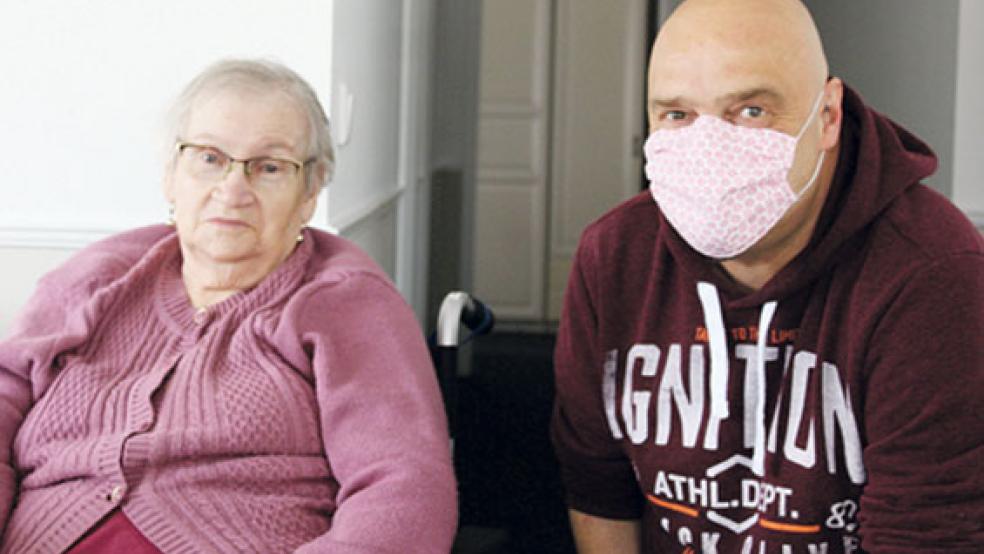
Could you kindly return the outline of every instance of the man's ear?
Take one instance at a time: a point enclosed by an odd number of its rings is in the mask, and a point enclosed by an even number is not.
[[[843,121],[843,83],[838,77],[831,77],[824,86],[822,105],[820,116],[822,124],[821,148],[825,150],[833,149],[838,145]]]

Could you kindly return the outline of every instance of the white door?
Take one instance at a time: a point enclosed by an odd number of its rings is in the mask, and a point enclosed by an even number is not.
[[[565,288],[574,252],[583,229],[592,221],[641,189],[642,154],[647,56],[646,22],[647,8],[645,0],[621,0],[617,2],[587,2],[576,0],[559,0],[556,13],[556,42],[554,62],[554,116],[551,155],[551,199],[548,292],[546,310],[547,320],[558,320]]]
[[[500,319],[539,319],[543,317],[544,279],[544,262],[546,251],[547,178],[549,137],[551,20],[553,8],[551,0],[485,0],[483,4],[479,96],[479,123],[475,211],[476,215],[473,282],[476,293],[493,307]]]
[[[526,321],[557,320],[571,257],[582,229],[597,216],[640,189],[639,147],[644,109],[646,0],[621,0],[617,2],[587,2],[576,0],[487,0],[483,3],[474,280],[475,292],[493,307],[500,319]]]

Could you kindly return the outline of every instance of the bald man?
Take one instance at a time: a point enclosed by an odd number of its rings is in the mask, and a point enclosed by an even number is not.
[[[980,402],[984,371],[984,240],[959,210],[920,182],[937,168],[928,145],[869,107],[838,78],[830,78],[818,31],[804,6],[796,0],[688,0],[670,17],[653,46],[649,77],[650,136],[644,147],[651,190],[613,209],[584,231],[567,291],[555,357],[557,397],[552,431],[580,553],[870,553],[981,552],[984,547],[984,418]]]

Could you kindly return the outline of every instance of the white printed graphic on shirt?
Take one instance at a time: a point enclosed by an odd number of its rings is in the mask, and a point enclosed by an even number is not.
[[[629,350],[623,367],[625,371],[620,400],[615,380],[614,364],[605,363],[603,390],[608,421],[614,438],[621,439],[622,433],[615,414],[619,415],[629,440],[636,445],[651,439],[657,445],[668,445],[673,423],[679,421],[682,447],[717,451],[718,437],[706,428],[702,442],[699,435],[704,422],[704,395],[705,364],[704,345],[697,344],[689,347],[688,394],[683,385],[682,355],[683,345],[671,344],[666,352],[654,344],[636,344]],[[842,383],[836,365],[826,362],[819,363],[816,353],[802,351],[792,354],[792,347],[786,347],[785,358],[791,362],[790,402],[782,444],[782,454],[785,459],[805,468],[815,467],[818,457],[816,445],[819,427],[827,470],[831,475],[845,470],[852,483],[859,485],[866,480],[861,454],[861,445],[855,416],[846,387]],[[820,371],[822,417],[819,426],[812,415],[805,412],[807,388],[813,371]],[[755,393],[756,383],[750,370],[755,362],[751,345],[737,344],[736,357],[747,361],[743,388],[745,397]],[[777,426],[779,417],[778,402],[769,430],[767,450],[776,454],[778,447]],[[753,411],[746,401],[743,414],[744,444],[750,446]],[[835,450],[838,436],[843,446],[843,462],[838,464]],[[778,348],[770,347],[766,352],[766,359],[778,359]],[[655,422],[650,422],[652,395],[656,390]],[[805,445],[796,444],[805,424],[807,440]],[[658,375],[661,379],[655,387],[650,380]],[[616,355],[613,350],[608,356],[609,361]]]
[[[772,301],[764,306],[758,326],[726,330],[715,290],[701,282],[700,294],[707,327],[699,330],[693,344],[674,343],[667,345],[636,343],[629,348],[620,367],[620,353],[616,348],[605,353],[602,388],[607,422],[613,438],[639,445],[649,444],[713,452],[720,451],[722,423],[741,417],[742,447],[753,452],[721,452],[723,458],[700,473],[682,474],[662,469],[647,477],[648,501],[669,511],[702,520],[700,527],[680,527],[671,531],[669,518],[662,525],[684,545],[701,552],[715,552],[722,534],[738,535],[742,553],[860,551],[855,520],[857,504],[849,499],[831,504],[827,520],[803,521],[796,502],[816,502],[814,492],[806,491],[799,497],[793,488],[772,484],[765,477],[765,451],[802,468],[844,476],[855,486],[866,482],[859,431],[849,392],[836,365],[821,359],[816,353],[786,345],[796,331],[769,328],[778,305]],[[765,413],[766,364],[782,363],[783,384],[769,418]],[[755,526],[805,539],[797,545],[767,542],[744,534]],[[742,413],[731,411],[729,387],[741,386]],[[806,541],[824,528],[841,535],[834,544],[820,534]],[[736,380],[731,373],[730,359],[745,367]],[[806,409],[810,397],[816,397],[816,405]],[[728,346],[729,335],[735,342]]]

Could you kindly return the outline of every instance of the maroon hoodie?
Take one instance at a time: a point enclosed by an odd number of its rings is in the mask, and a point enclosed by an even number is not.
[[[645,552],[804,553],[867,552],[871,553],[984,552],[984,409],[980,400],[984,373],[984,239],[956,207],[918,181],[935,171],[936,159],[926,144],[864,105],[859,96],[847,88],[841,154],[831,189],[810,245],[758,291],[744,292],[723,273],[717,263],[694,252],[669,225],[648,192],[631,199],[595,222],[584,232],[570,279],[556,351],[556,403],[552,431],[571,508],[590,514],[615,519],[642,518]]]

